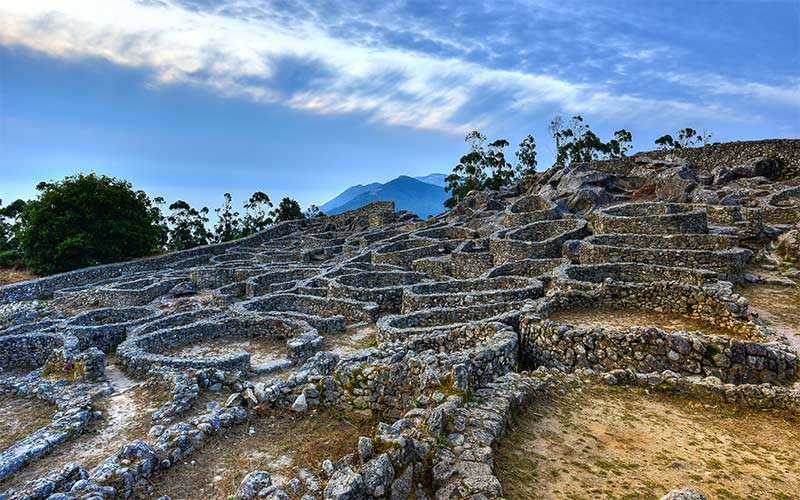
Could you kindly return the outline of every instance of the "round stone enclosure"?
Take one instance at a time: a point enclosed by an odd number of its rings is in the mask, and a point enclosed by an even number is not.
[[[329,296],[337,298],[346,298],[366,302],[373,302],[379,305],[381,311],[400,312],[402,301],[403,287],[426,281],[426,275],[419,273],[400,271],[376,272],[361,272],[339,276],[330,281]]]
[[[586,235],[586,221],[577,219],[559,219],[532,223],[513,230],[502,230],[491,236],[489,243],[490,252],[493,256],[495,265],[521,259],[542,258],[552,258],[561,256],[561,251],[563,243],[568,240],[579,239]]]
[[[629,203],[606,208],[599,211],[594,221],[594,228],[597,233],[668,234],[683,233],[706,233],[708,229],[707,214],[705,210],[698,209],[692,205],[655,202],[657,203]]]
[[[555,219],[559,219],[559,211],[554,203],[538,195],[529,195],[519,199],[507,207],[503,219],[503,225],[509,228],[517,227],[535,222]]]
[[[540,297],[544,294],[543,284],[538,279],[514,276],[492,278],[483,278],[427,283],[409,286],[404,290],[402,312],[410,312],[424,309],[442,307],[459,307],[482,304],[504,302],[517,302]]]
[[[146,373],[151,367],[164,366],[181,369],[213,369],[250,371],[250,354],[244,353],[208,358],[170,356],[162,354],[178,347],[202,342],[206,339],[237,338],[261,338],[276,339],[311,338],[318,339],[321,348],[321,340],[315,329],[303,321],[266,316],[262,317],[236,317],[230,316],[198,321],[190,324],[157,331],[126,340],[118,347],[117,352],[120,362],[130,371],[136,373]]]
[[[294,315],[301,319],[308,321],[311,325],[323,332],[334,332],[343,330],[347,324],[362,323],[371,323],[375,321],[379,308],[377,304],[348,299],[284,293],[267,295],[235,304],[233,309],[254,313],[280,313]]]
[[[92,310],[79,315],[70,320],[66,326],[66,332],[78,338],[80,345],[80,350],[84,350],[90,347],[96,347],[106,353],[114,350],[120,343],[126,339],[128,332],[134,327],[140,324],[157,319],[162,313],[158,309],[151,307],[122,307],[118,308],[104,308]]]

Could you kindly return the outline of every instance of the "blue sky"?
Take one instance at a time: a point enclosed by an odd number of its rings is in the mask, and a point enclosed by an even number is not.
[[[389,180],[401,174],[416,175],[449,171],[464,151],[463,135],[473,129],[516,143],[529,132],[538,139],[541,167],[552,160],[546,125],[553,116],[581,113],[602,138],[623,127],[633,132],[636,149],[651,149],[655,137],[687,126],[710,131],[717,141],[800,136],[800,1],[713,0],[685,1],[453,1],[127,0],[0,0],[0,200],[33,196],[35,183],[89,170],[121,177],[152,194],[215,208],[228,190],[238,205],[253,191],[264,190],[275,200],[288,194],[304,205],[324,202],[352,184]]]

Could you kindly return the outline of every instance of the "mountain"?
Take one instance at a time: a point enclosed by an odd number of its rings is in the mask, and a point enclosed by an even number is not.
[[[449,196],[443,187],[408,176],[401,176],[384,184],[375,183],[364,186],[353,186],[335,198],[320,207],[325,214],[331,215],[355,209],[375,201],[395,201],[395,210],[408,210],[424,218],[430,215],[435,215],[445,210],[443,203]],[[344,203],[336,201],[346,199],[351,190],[357,190],[357,194]],[[329,205],[333,205],[333,209],[324,209]]]
[[[349,188],[331,200],[320,206],[319,207],[322,212],[326,213],[340,213],[338,212],[331,212],[338,207],[346,203],[361,194],[378,188],[382,186],[382,184],[377,182],[365,185],[356,185]]]
[[[414,178],[423,182],[431,184],[442,187],[444,187],[448,184],[445,180],[448,174],[433,173],[426,176],[419,176]]]

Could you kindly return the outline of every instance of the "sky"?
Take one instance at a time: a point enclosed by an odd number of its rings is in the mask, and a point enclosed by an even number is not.
[[[275,201],[288,195],[304,205],[323,203],[351,185],[451,170],[465,150],[464,135],[475,128],[490,138],[506,138],[514,145],[529,133],[537,139],[541,169],[552,164],[552,143],[546,128],[553,116],[580,114],[603,139],[622,127],[633,132],[635,150],[652,149],[655,138],[688,126],[709,132],[718,141],[800,137],[800,0],[680,0],[382,1],[350,0],[0,0],[0,200],[35,197],[35,184],[81,172],[96,172],[126,179],[149,194],[216,208],[229,191],[238,206],[254,191],[264,191]]]

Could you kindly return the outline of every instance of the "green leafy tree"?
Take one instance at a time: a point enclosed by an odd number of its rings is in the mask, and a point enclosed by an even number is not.
[[[667,134],[656,139],[655,142],[661,149],[680,149],[702,145],[706,146],[713,134],[705,132],[705,130],[701,133],[690,127],[687,127],[678,131],[676,140],[672,135]]]
[[[506,139],[498,139],[485,146],[486,137],[476,130],[466,136],[465,140],[469,145],[470,151],[461,157],[459,162],[453,169],[452,173],[445,178],[447,185],[445,189],[452,195],[444,204],[446,208],[451,208],[458,204],[469,192],[475,190],[498,189],[512,185],[522,177],[535,171],[536,163],[535,139],[529,135],[523,140],[515,154],[517,163],[513,165],[506,159],[505,149],[510,144]]]
[[[447,183],[446,190],[452,196],[444,202],[444,207],[453,208],[471,191],[485,189],[487,178],[484,160],[486,154],[484,148],[486,137],[477,131],[473,131],[466,135],[465,141],[469,144],[470,151],[461,157],[458,164],[454,167],[452,173],[444,179]]]
[[[227,242],[241,237],[242,233],[242,222],[239,217],[239,212],[233,210],[232,203],[232,198],[230,193],[225,193],[223,204],[221,207],[215,209],[218,218],[218,222],[215,226],[215,240],[218,242]]]
[[[269,213],[270,210],[273,206],[269,197],[261,191],[256,191],[243,206],[245,210],[245,214],[242,224],[242,236],[247,236],[266,229],[273,221]]]
[[[307,219],[310,219],[318,217],[324,217],[325,215],[319,208],[319,207],[313,204],[308,207],[304,213],[304,217]]]
[[[527,135],[519,145],[515,154],[516,158],[516,170],[518,176],[523,177],[531,175],[536,172],[537,162],[536,143],[535,138],[531,135]]]
[[[574,163],[590,162],[597,160],[618,158],[624,156],[631,149],[632,135],[629,131],[622,129],[615,131],[612,139],[604,143],[591,129],[581,115],[574,115],[571,120],[568,127],[564,127],[562,117],[557,117],[551,121],[549,129],[556,146],[556,164],[565,166]]]
[[[98,264],[106,263],[144,256],[158,249],[163,240],[163,234],[159,227],[152,202],[143,191],[134,191],[130,182],[92,173],[88,175],[80,174],[55,182],[42,182],[37,187],[39,193],[38,198],[27,203],[21,213],[21,225],[20,244],[26,265],[38,274],[50,274]]]
[[[0,200],[0,266],[7,267],[17,267],[22,265],[22,256],[20,239],[21,231],[21,215],[26,203],[24,200],[19,199],[4,207]]]
[[[276,224],[285,221],[304,219],[304,215],[298,202],[288,197],[284,197],[276,209],[271,212],[271,216]]]
[[[179,200],[169,205],[170,215],[166,218],[170,226],[169,237],[169,248],[173,250],[183,250],[199,246],[208,244],[213,235],[206,227],[209,220],[208,216],[209,210],[206,206],[198,211],[183,200]]]

